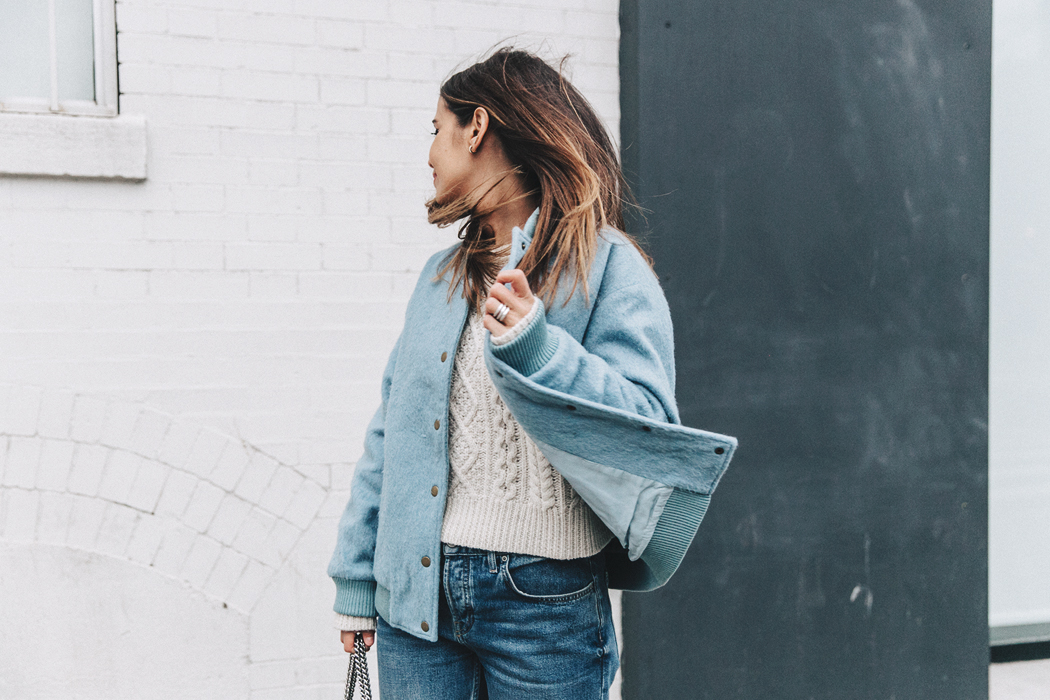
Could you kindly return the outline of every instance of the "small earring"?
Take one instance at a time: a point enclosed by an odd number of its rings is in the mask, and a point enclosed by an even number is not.
[[[472,144],[468,144],[468,150],[471,154],[475,154],[476,152],[475,148]]]

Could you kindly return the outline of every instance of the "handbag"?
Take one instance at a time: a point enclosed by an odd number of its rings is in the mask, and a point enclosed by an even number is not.
[[[355,685],[360,682],[360,695],[363,700],[371,700],[372,696],[366,660],[366,647],[362,635],[358,632],[355,636],[354,652],[350,657],[344,700],[351,700],[354,694]]]

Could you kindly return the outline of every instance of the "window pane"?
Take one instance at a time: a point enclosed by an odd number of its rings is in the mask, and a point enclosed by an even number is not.
[[[0,102],[17,97],[50,98],[50,47],[48,9],[48,0],[0,0]]]
[[[93,16],[93,0],[55,0],[56,16],[59,100],[71,99],[95,101],[94,77]],[[1,4],[10,0],[0,0]]]

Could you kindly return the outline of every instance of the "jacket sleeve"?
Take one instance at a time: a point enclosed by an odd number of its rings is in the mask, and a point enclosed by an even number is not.
[[[586,334],[581,343],[560,327],[548,323],[542,306],[527,328],[511,342],[498,346],[490,343],[492,355],[536,383],[552,390],[656,420],[673,423],[679,422],[674,393],[673,336],[669,308],[655,278],[648,282],[638,283],[598,296]]]
[[[666,301],[655,279],[599,294],[582,342],[538,313],[527,328],[510,343],[487,347],[486,358],[490,373],[505,403],[554,467],[569,482],[617,538],[605,549],[610,562],[610,584],[618,589],[647,590],[663,585],[678,567],[705,514],[711,494],[729,462],[737,443],[734,438],[680,426],[674,396],[673,337]]]
[[[376,584],[373,574],[373,560],[375,551],[381,488],[383,476],[385,424],[386,413],[397,355],[400,347],[400,336],[389,357],[382,381],[382,400],[367,429],[364,444],[364,453],[357,463],[352,480],[350,497],[339,522],[336,547],[328,567],[328,573],[334,580],[337,591],[334,609],[340,615],[355,617],[374,617],[376,613],[374,602]]]

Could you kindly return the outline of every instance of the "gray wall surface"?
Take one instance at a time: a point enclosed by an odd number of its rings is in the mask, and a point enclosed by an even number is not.
[[[682,568],[665,588],[650,594],[624,594],[624,698],[970,699],[987,697],[987,433],[990,2],[741,0],[734,2],[621,2],[622,139],[626,166],[648,218],[633,229],[651,231],[647,240],[675,317],[679,400],[685,424],[735,435],[741,445]]]

